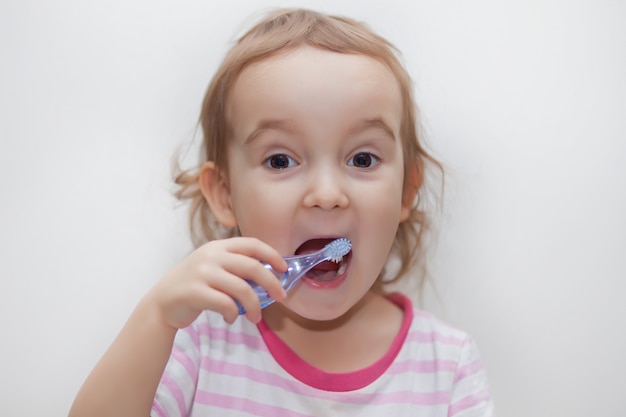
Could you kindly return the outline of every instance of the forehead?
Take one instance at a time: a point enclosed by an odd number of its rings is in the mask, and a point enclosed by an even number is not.
[[[363,120],[382,119],[397,134],[402,116],[402,102],[399,84],[393,73],[384,63],[365,55],[345,54],[309,47],[301,47],[253,64],[244,69],[237,79],[227,101],[226,116],[234,130],[250,130],[261,119],[278,119],[301,120],[322,123],[357,118]]]

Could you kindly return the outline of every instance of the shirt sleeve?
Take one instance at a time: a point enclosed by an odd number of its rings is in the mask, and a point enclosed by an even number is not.
[[[486,372],[483,366],[477,346],[471,338],[465,340],[461,350],[458,365],[455,375],[452,390],[448,417],[494,417],[493,403],[490,395]]]
[[[151,412],[151,417],[187,417],[193,400],[198,378],[200,363],[200,356],[198,325],[195,323],[190,326],[177,332],[171,354],[156,392]]]

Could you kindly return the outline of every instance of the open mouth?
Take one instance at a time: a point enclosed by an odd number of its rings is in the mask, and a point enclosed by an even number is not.
[[[338,278],[343,276],[347,269],[352,252],[350,252],[344,256],[341,261],[337,263],[329,260],[321,263],[316,266],[305,275],[307,279],[320,283],[329,283],[334,281]],[[335,239],[336,238],[326,238],[324,239],[314,239],[304,242],[296,251],[296,255],[311,253],[319,250]]]

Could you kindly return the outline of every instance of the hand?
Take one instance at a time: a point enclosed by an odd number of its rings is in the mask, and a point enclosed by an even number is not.
[[[160,280],[146,296],[146,302],[153,302],[165,323],[175,328],[183,328],[191,324],[203,310],[211,310],[221,314],[226,322],[233,323],[240,313],[234,299],[239,301],[246,311],[246,317],[255,324],[262,318],[259,300],[251,287],[243,278],[251,280],[262,286],[275,300],[280,301],[285,298],[286,294],[276,277],[262,265],[261,261],[268,263],[276,270],[281,272],[286,271],[287,265],[278,252],[270,246],[254,238],[237,237],[228,239],[212,241],[198,248]]]

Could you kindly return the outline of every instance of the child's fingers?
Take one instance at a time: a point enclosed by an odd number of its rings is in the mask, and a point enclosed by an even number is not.
[[[263,265],[261,261],[270,265],[278,272],[286,272],[287,265],[283,258],[274,248],[255,238],[238,238],[210,242],[201,249],[206,250],[206,257],[203,257],[203,263],[207,267],[206,276],[210,278],[216,266],[240,278],[250,280],[264,288],[273,299],[280,301],[287,295],[276,276]]]
[[[203,309],[214,311],[222,315],[224,319],[227,323],[231,324],[236,320],[239,315],[239,311],[234,299],[225,292],[217,291],[207,288],[207,295],[206,293],[207,304]],[[255,315],[255,311],[252,307],[251,310],[247,315],[248,319],[255,323],[260,320],[260,312]]]
[[[246,292],[250,294],[254,294],[252,288],[246,283],[246,279],[252,281],[263,288],[274,299],[278,301],[282,301],[286,295],[285,290],[282,288],[281,283],[274,273],[269,270],[260,262],[255,259],[245,256],[238,256],[236,255],[223,258],[223,266],[225,270],[237,277],[243,278],[242,280],[246,285]]]
[[[202,308],[214,311],[220,313],[228,323],[232,323],[239,315],[239,309],[237,302],[243,307],[246,312],[246,317],[252,322],[257,323],[261,318],[261,310],[259,300],[249,284],[243,279],[224,270],[213,275],[211,282],[204,286],[201,296],[204,300]]]
[[[254,238],[234,238],[209,242],[199,248],[168,274],[155,291],[163,312],[169,323],[179,328],[189,324],[203,310],[211,310],[220,313],[227,322],[231,323],[239,316],[239,309],[235,301],[239,302],[246,312],[246,316],[253,322],[258,322],[261,317],[260,301],[247,279],[262,287],[275,300],[282,301],[286,294],[279,281],[260,261],[266,262],[278,271],[286,271],[286,263],[279,253],[270,246]]]
[[[247,256],[256,260],[270,264],[275,270],[283,272],[287,270],[287,264],[280,254],[271,246],[255,238],[251,238],[237,237],[238,238],[227,239],[221,242],[225,245],[225,249],[233,253],[236,253]]]

